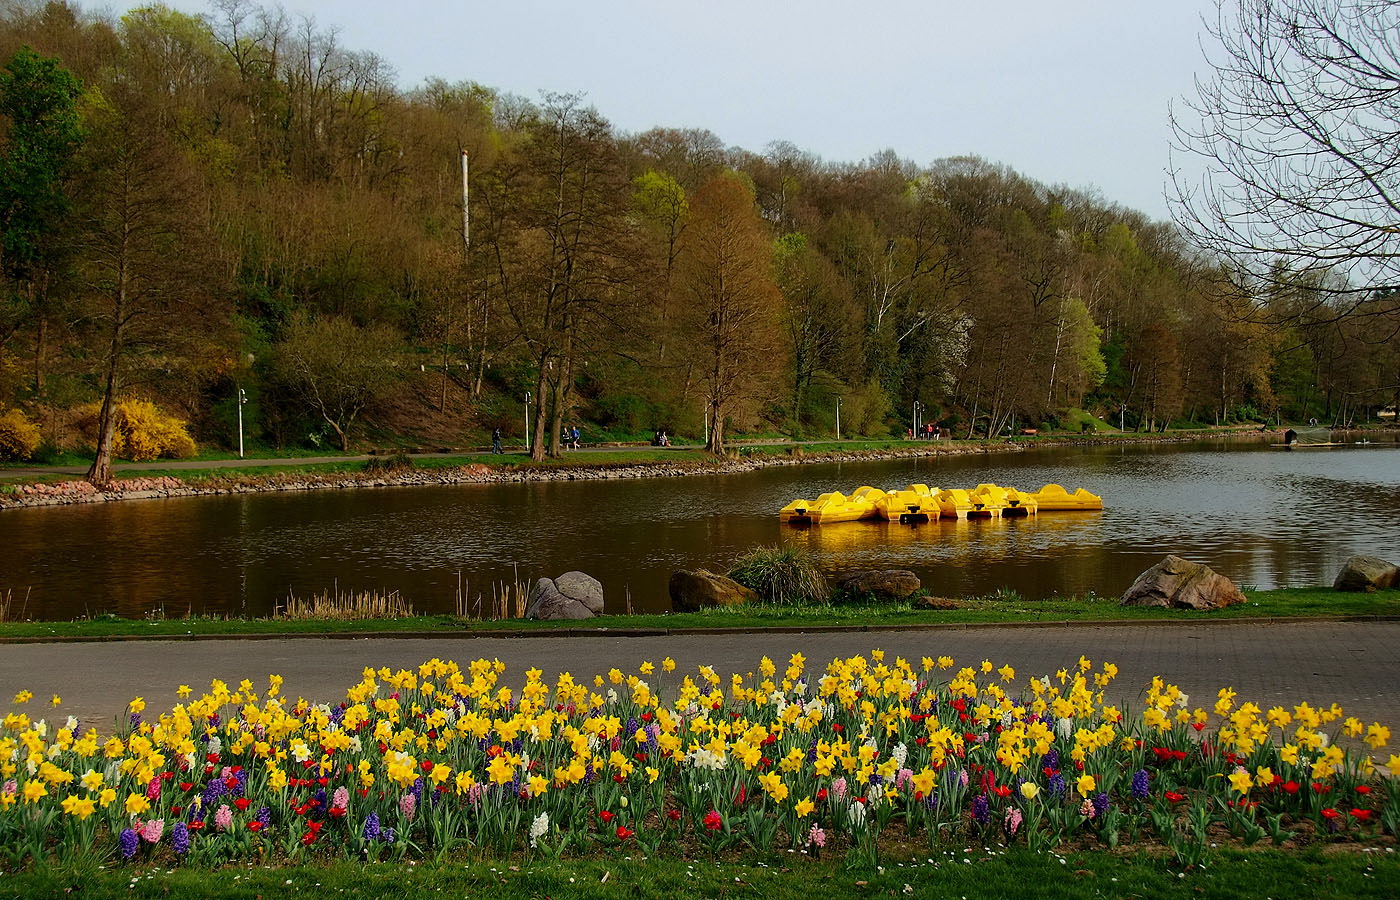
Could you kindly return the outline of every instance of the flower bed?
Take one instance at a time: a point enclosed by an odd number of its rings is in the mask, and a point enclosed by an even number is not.
[[[551,688],[531,669],[517,691],[503,682],[505,664],[480,658],[464,666],[432,659],[413,671],[370,670],[334,705],[282,698],[278,675],[263,690],[215,681],[202,696],[181,685],[181,703],[153,718],[137,697],[124,727],[110,737],[30,717],[24,691],[0,726],[0,867],[19,869],[37,860],[93,853],[205,865],[329,853],[369,859],[438,853],[466,845],[499,853],[577,854],[622,845],[653,853],[668,844],[686,853],[789,849],[817,855],[838,850],[869,864],[891,843],[1022,842],[1033,848],[1155,838],[1181,866],[1194,864],[1227,830],[1242,842],[1385,841],[1397,830],[1397,779],[1381,775],[1371,755],[1388,744],[1388,728],[1346,717],[1339,706],[1260,709],[1223,688],[1208,712],[1158,678],[1145,691],[1142,713],[1130,716],[1102,701],[1116,667],[1089,663],[1018,683],[1014,669],[986,662],[958,670],[947,656],[911,663],[874,651],[809,674],[800,653],[781,672],[765,657],[754,675],[725,678],[704,666],[696,677],[677,675],[669,659],[627,675],[616,669],[585,683],[563,674]],[[1386,767],[1400,773],[1400,756],[1390,755]]]

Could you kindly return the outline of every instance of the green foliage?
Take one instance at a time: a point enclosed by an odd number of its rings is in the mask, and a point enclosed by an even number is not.
[[[46,252],[46,244],[68,209],[69,203],[62,182],[82,136],[76,101],[82,89],[78,79],[51,57],[44,57],[27,45],[18,49],[0,73],[0,114],[9,120],[10,128],[0,160],[0,249],[7,272],[25,278]]]
[[[0,460],[30,460],[41,447],[41,436],[38,427],[25,416],[18,408],[0,409]]]
[[[794,547],[755,547],[736,560],[728,571],[729,577],[756,592],[764,601],[779,605],[826,603],[831,597],[830,587],[808,551]]]

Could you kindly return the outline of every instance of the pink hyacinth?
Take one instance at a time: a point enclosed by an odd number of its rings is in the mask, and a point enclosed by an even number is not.
[[[1007,809],[1005,816],[1005,824],[1009,835],[1014,836],[1022,823],[1023,817],[1019,809],[1012,807]]]
[[[163,834],[165,824],[163,819],[149,820],[141,824],[138,831],[142,839],[149,843],[155,844],[159,842]]]
[[[146,790],[146,798],[153,801],[158,799],[161,793],[162,787],[162,780],[158,777],[152,777],[148,783]]]
[[[901,790],[913,774],[912,770],[906,768],[902,768],[898,770],[896,777],[896,789]]]
[[[847,792],[847,780],[843,777],[839,777],[832,783],[831,792],[837,800],[843,800]]]
[[[340,809],[348,809],[349,795],[348,787],[340,786],[335,791],[332,798],[332,807]]]
[[[218,831],[222,832],[228,830],[232,823],[233,815],[231,808],[226,804],[221,804],[214,816],[214,823]]]
[[[826,835],[823,829],[814,822],[811,827],[808,837],[808,843],[814,845],[819,849],[825,846],[826,839]]]
[[[0,789],[0,792],[12,795],[17,793],[17,781],[14,779],[10,779],[4,782],[3,789]]]
[[[413,821],[415,816],[417,803],[416,798],[412,793],[406,793],[400,798],[399,805],[400,811],[406,820]]]
[[[484,786],[478,783],[471,786],[468,790],[467,798],[470,805],[479,805],[485,790]]]

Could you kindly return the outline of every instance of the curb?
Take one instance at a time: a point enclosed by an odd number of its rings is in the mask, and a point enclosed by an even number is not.
[[[1242,617],[1200,621],[1114,619],[1085,621],[1065,620],[1025,622],[984,623],[939,622],[883,625],[832,625],[748,627],[648,628],[549,628],[476,631],[468,629],[433,631],[391,631],[286,633],[266,632],[239,634],[21,636],[0,638],[0,644],[66,644],[156,641],[186,642],[205,641],[336,640],[521,639],[551,637],[595,637],[642,638],[696,635],[728,635],[868,633],[935,631],[1013,628],[1017,629],[1217,626],[1359,623],[1400,621],[1400,615],[1348,615],[1344,616]]]

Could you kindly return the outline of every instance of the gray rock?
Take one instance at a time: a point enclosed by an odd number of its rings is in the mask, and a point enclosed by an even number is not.
[[[1161,562],[1141,574],[1120,600],[1120,605],[1131,606],[1168,607],[1201,611],[1216,609],[1245,601],[1245,597],[1231,580],[1200,564],[1191,562],[1170,554]]]
[[[1358,555],[1348,559],[1334,581],[1333,589],[1341,591],[1360,592],[1368,592],[1400,586],[1400,567],[1374,556]]]
[[[669,580],[669,593],[674,612],[695,612],[707,607],[738,605],[757,601],[758,597],[752,590],[725,576],[702,570],[691,571],[677,570]]]
[[[601,615],[604,608],[603,586],[598,580],[580,571],[569,571],[554,579],[555,588],[563,595],[580,602],[595,615]]]
[[[840,589],[850,595],[858,597],[873,597],[880,600],[902,600],[911,596],[921,588],[921,580],[912,571],[891,569],[863,571],[851,574],[840,582]]]
[[[540,578],[530,592],[525,613],[525,618],[541,620],[573,620],[591,618],[595,614],[581,602],[561,593],[552,579]]]

